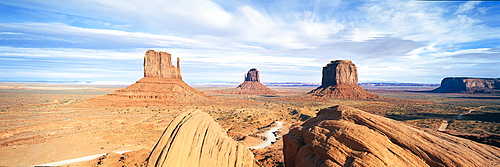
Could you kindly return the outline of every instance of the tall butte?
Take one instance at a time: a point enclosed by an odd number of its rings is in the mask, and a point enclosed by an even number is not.
[[[333,98],[356,99],[373,99],[379,97],[369,92],[357,85],[358,81],[358,75],[356,65],[349,60],[336,60],[330,62],[323,68],[322,85],[319,87],[309,92],[308,94],[314,96],[328,98]]]
[[[193,88],[186,84],[182,79],[180,67],[180,59],[177,57],[177,67],[172,65],[171,54],[164,52],[157,52],[153,50],[150,50],[146,52],[144,59],[144,77],[135,83],[123,89],[118,90],[110,94],[89,100],[93,105],[120,106],[142,106],[146,105],[163,106],[170,106],[192,104],[200,104],[212,102],[216,99],[215,98]]]
[[[256,68],[252,68],[245,74],[245,78],[244,82],[234,89],[224,91],[224,93],[234,94],[255,95],[274,95],[278,92],[272,90],[261,83],[260,82],[260,73]]]

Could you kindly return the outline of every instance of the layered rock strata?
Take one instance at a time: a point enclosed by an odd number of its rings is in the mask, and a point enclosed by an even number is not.
[[[171,122],[162,135],[160,139],[149,156],[147,166],[189,166],[220,167],[238,167],[253,166],[254,160],[252,152],[246,147],[228,137],[224,131],[213,119],[209,114],[200,111],[184,112],[178,116]]]
[[[299,127],[292,130],[284,136],[284,158],[286,167],[325,166],[496,166],[500,165],[500,148],[478,143],[465,139],[426,129],[417,129],[400,122],[372,114],[348,106],[334,106],[319,111],[316,117],[309,120]]]
[[[308,94],[318,97],[333,98],[358,99],[373,99],[379,97],[369,92],[357,85],[358,81],[358,75],[356,66],[351,61],[347,60],[335,60],[337,61],[332,61],[323,68],[322,75],[322,85],[319,87],[309,92]]]
[[[244,82],[234,89],[226,90],[222,93],[233,94],[254,95],[275,95],[277,92],[260,83],[260,73],[256,68],[252,68],[245,74],[245,78]]]
[[[180,70],[180,58],[177,58],[177,67],[172,66],[171,54],[164,52],[157,52],[153,50],[148,50],[150,51],[147,51],[144,57],[144,77],[162,78],[169,79],[182,79],[181,73]]]
[[[500,94],[500,78],[481,78],[459,77],[447,77],[442,80],[439,88],[433,90],[432,92],[439,93],[461,93],[482,94]]]
[[[172,65],[171,56],[169,53],[163,52],[157,52],[150,50],[146,52],[144,59],[144,77],[135,83],[123,89],[118,90],[105,96],[88,100],[96,105],[119,106],[133,106],[156,105],[174,105],[197,104],[214,102],[215,98],[193,88],[186,84],[182,79],[180,71],[180,59],[177,57],[177,67]]]

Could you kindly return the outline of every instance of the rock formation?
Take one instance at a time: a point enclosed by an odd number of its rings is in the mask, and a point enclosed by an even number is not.
[[[154,50],[150,50],[146,52],[144,59],[144,77],[162,78],[169,79],[182,79],[182,78],[180,70],[180,60],[181,59],[177,58],[177,67],[173,67],[171,59],[171,54],[164,52],[155,52]]]
[[[255,95],[275,95],[277,92],[260,83],[260,75],[259,71],[255,68],[251,68],[245,75],[245,79],[244,82],[234,89],[227,90],[223,91],[223,93],[234,94]]]
[[[500,78],[481,78],[459,77],[447,77],[442,80],[439,88],[435,89],[430,92],[441,93],[461,93],[482,94],[500,94]]]
[[[369,92],[357,85],[358,79],[357,69],[355,65],[351,61],[347,60],[335,60],[337,61],[332,61],[323,68],[322,85],[314,90],[310,91],[308,94],[319,97],[332,98],[360,99],[371,99],[379,97]]]
[[[314,166],[500,166],[500,148],[478,143],[432,130],[415,128],[385,117],[374,115],[348,106],[334,106],[319,111],[316,117],[309,120],[299,127],[292,130],[283,137],[285,165],[289,167]]]
[[[246,147],[228,137],[221,127],[217,124],[209,114],[200,111],[184,112],[176,117],[169,125],[166,129],[151,153],[148,159],[148,166],[199,166],[212,167],[247,166],[253,166],[254,160],[252,152]]]
[[[245,73],[245,80],[243,81],[247,81],[260,82],[260,72],[255,68],[250,69],[247,73],[246,75]]]
[[[135,83],[123,89],[118,90],[105,96],[88,100],[96,105],[115,106],[133,106],[156,105],[175,105],[198,104],[214,102],[215,98],[193,88],[186,84],[182,79],[180,71],[180,59],[177,57],[177,67],[172,66],[171,56],[169,53],[163,52],[157,52],[150,50],[146,52],[144,59],[144,77]]]

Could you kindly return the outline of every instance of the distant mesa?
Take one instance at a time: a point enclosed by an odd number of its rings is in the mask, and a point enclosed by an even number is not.
[[[116,91],[108,95],[92,99],[89,100],[98,104],[101,103],[102,105],[115,106],[132,106],[155,105],[166,106],[192,104],[200,104],[212,102],[216,99],[215,98],[187,85],[182,79],[180,67],[180,59],[177,57],[177,67],[172,65],[171,54],[164,52],[157,52],[153,50],[150,50],[146,52],[144,59],[144,77],[135,83],[125,88]]]
[[[284,145],[283,149],[285,166],[301,167],[316,166],[500,166],[500,148],[475,142],[428,129],[419,129],[391,119],[371,114],[355,108],[344,106],[335,106],[318,111],[316,117],[310,119],[300,126],[293,129],[283,137]]]
[[[251,68],[245,75],[245,77],[244,82],[234,89],[224,90],[223,93],[232,94],[253,95],[275,95],[277,92],[260,83],[260,72],[255,68]]]
[[[333,98],[356,99],[373,99],[379,97],[369,92],[357,85],[358,81],[358,75],[356,66],[351,61],[347,60],[337,60],[329,62],[323,69],[322,74],[322,85],[319,87],[309,92],[308,94],[314,96],[328,98]]]
[[[199,111],[189,111],[181,114],[174,119],[169,125],[152,151],[148,159],[148,166],[180,166],[193,167],[197,166],[214,167],[246,167],[253,166],[254,162],[254,155],[247,147],[228,137],[219,124],[215,122],[213,118],[209,114]]]
[[[441,82],[441,86],[431,91],[435,93],[460,93],[481,94],[500,94],[500,78],[481,78],[461,77],[446,77]]]

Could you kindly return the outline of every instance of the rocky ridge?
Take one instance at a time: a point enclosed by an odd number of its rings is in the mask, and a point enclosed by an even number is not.
[[[217,124],[209,114],[199,111],[192,111],[183,113],[176,117],[169,125],[166,129],[158,142],[149,156],[147,166],[204,166],[208,167],[212,166],[216,167],[235,166],[254,166],[254,160],[252,152],[246,147],[228,137],[219,124]]]
[[[480,78],[460,77],[447,77],[442,80],[440,87],[431,91],[437,93],[460,93],[481,94],[500,94],[500,78]]]
[[[323,68],[322,75],[322,85],[319,87],[309,92],[308,94],[316,97],[333,98],[356,99],[373,99],[379,97],[369,92],[357,85],[358,81],[358,75],[356,67],[352,61],[346,60],[335,60],[337,61],[332,61]]]
[[[500,165],[500,149],[492,146],[481,144],[465,139],[430,130],[417,129],[391,119],[375,115],[347,106],[334,106],[319,111],[316,117],[309,120],[299,127],[292,130],[283,137],[285,166],[496,166]]]
[[[230,94],[234,94],[255,95],[275,95],[277,92],[260,83],[260,73],[256,68],[252,68],[245,74],[245,78],[244,82],[234,89],[226,90],[223,91],[223,93]]]

